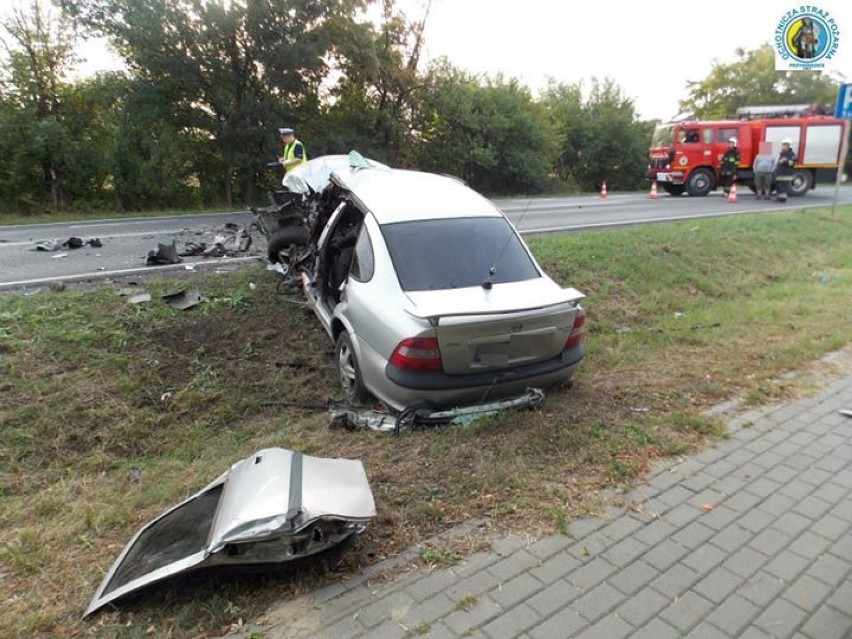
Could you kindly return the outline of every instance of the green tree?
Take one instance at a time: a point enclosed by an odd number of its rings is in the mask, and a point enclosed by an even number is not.
[[[565,85],[552,82],[542,97],[542,101],[552,125],[557,132],[558,152],[553,168],[559,177],[585,190],[597,190],[604,180],[610,189],[633,189],[642,187],[648,145],[655,122],[638,121],[633,100],[625,96],[619,86],[611,78],[602,80],[592,79],[588,96],[584,98],[582,84]]]
[[[397,10],[393,0],[381,0],[382,16],[377,26],[367,23],[354,25],[340,38],[339,59],[340,78],[332,89],[323,118],[323,129],[320,133],[319,148],[336,154],[354,147],[370,156],[403,166],[413,164],[413,119],[416,108],[415,95],[429,83],[429,76],[418,70],[424,39],[424,31],[431,7],[431,0],[425,0],[419,19],[411,20]]]
[[[328,58],[333,55],[339,34],[347,32],[357,8],[363,6],[362,0],[72,0],[63,0],[64,6],[86,24],[111,37],[137,79],[152,86],[152,107],[180,133],[200,142],[197,177],[204,189],[217,182],[225,202],[253,199],[253,188],[267,161],[279,152],[275,128],[284,122],[298,126],[302,134],[318,126],[320,86],[329,74]]]
[[[553,158],[551,130],[540,105],[533,100],[530,91],[516,80],[499,77],[485,80],[456,69],[444,59],[434,64],[430,72],[431,82],[417,94],[418,113],[415,119],[417,146],[416,155],[418,167],[426,170],[457,175],[477,189],[487,193],[531,193],[541,191],[547,180]]]
[[[200,184],[198,167],[203,166],[204,153],[209,147],[209,141],[202,136],[193,137],[192,132],[181,131],[174,120],[163,115],[159,108],[162,98],[156,86],[133,77],[115,75],[111,79],[115,103],[110,124],[112,132],[108,147],[115,207],[121,210],[134,210],[196,207],[213,202],[221,203],[221,192],[205,193]]]
[[[835,104],[839,81],[834,75],[822,72],[776,71],[774,50],[768,43],[754,50],[736,49],[736,61],[726,63],[714,62],[710,72],[703,80],[687,82],[688,97],[681,102],[681,110],[693,112],[698,119],[722,119],[734,116],[737,108],[748,105],[802,104]]]
[[[34,0],[27,10],[17,6],[0,27],[0,41],[6,53],[6,59],[2,69],[3,127],[1,134],[4,149],[0,181],[4,192],[20,205],[28,208],[39,203],[46,192],[54,209],[61,207],[67,199],[65,184],[73,150],[65,116],[65,99],[67,95],[67,75],[74,62],[73,50],[76,35],[70,22],[48,2]]]

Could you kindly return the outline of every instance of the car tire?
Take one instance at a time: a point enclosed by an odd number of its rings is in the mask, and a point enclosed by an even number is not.
[[[288,256],[287,253],[292,245],[306,246],[308,242],[308,231],[304,226],[298,225],[293,225],[278,230],[270,236],[267,249],[267,255],[270,262],[286,264]]]
[[[681,196],[686,190],[686,186],[682,184],[667,184],[663,183],[662,187],[669,195],[674,196]]]
[[[793,173],[792,178],[789,184],[789,195],[794,196],[804,196],[812,186],[810,172],[806,171],[797,171]]]
[[[717,187],[715,177],[711,171],[707,169],[702,168],[696,170],[691,173],[686,184],[686,191],[692,196],[705,196]]]
[[[335,365],[340,383],[348,401],[354,404],[363,404],[368,402],[371,396],[369,392],[364,385],[359,364],[350,337],[347,332],[343,330],[338,337],[335,349]]]

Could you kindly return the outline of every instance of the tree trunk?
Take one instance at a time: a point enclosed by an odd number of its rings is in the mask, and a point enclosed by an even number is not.
[[[62,192],[63,180],[62,171],[58,169],[52,168],[49,173],[50,177],[50,187],[52,207],[56,212],[62,209]]]
[[[231,167],[226,167],[224,173],[224,192],[225,202],[228,207],[232,207],[232,179],[233,171]]]
[[[254,203],[254,195],[255,177],[253,171],[247,169],[243,170],[244,178],[243,204]]]

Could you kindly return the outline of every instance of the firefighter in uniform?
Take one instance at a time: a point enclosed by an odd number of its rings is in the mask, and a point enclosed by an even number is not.
[[[815,28],[811,18],[803,18],[800,22],[798,29],[793,37],[792,42],[796,49],[796,56],[802,59],[811,59],[815,57],[816,49],[819,43]]]
[[[785,138],[781,144],[781,149],[776,166],[776,172],[775,176],[776,182],[777,200],[780,202],[786,202],[793,176],[793,170],[796,160],[796,155],[791,147],[791,139]]]
[[[307,161],[308,157],[305,149],[303,143],[296,139],[292,128],[279,128],[278,132],[282,140],[283,146],[283,155],[277,159],[287,172]]]
[[[740,151],[737,146],[737,140],[734,136],[729,139],[729,147],[721,158],[720,175],[721,184],[726,194],[730,191],[730,185],[734,182],[741,159]]]

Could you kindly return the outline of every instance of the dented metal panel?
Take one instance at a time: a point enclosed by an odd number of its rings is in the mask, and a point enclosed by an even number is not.
[[[375,503],[361,461],[318,458],[283,449],[273,448],[262,450],[234,464],[231,469],[194,495],[140,529],[124,549],[102,582],[84,615],[88,615],[123,596],[174,575],[214,565],[263,565],[281,563],[320,553],[363,531],[368,521],[375,516]]]

